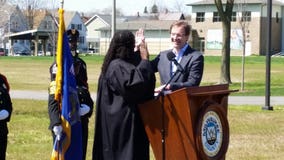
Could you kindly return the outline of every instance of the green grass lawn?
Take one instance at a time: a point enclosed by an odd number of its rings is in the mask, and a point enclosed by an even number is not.
[[[47,90],[49,82],[49,68],[55,57],[46,57],[42,56],[38,57],[33,57],[0,57],[0,72],[6,75],[10,82],[12,89],[19,90]],[[262,56],[251,56],[245,58],[245,72],[244,81],[245,91],[234,93],[231,95],[246,95],[265,96],[266,70],[266,57]],[[283,95],[284,91],[284,69],[283,71],[284,58],[280,57],[271,57],[271,95],[276,96]],[[210,85],[219,83],[220,75],[220,56],[205,56],[205,61],[204,74],[201,85]],[[96,92],[98,78],[104,56],[95,55],[97,56],[88,56],[82,57],[87,63],[90,88],[91,92]],[[240,89],[241,85],[242,71],[241,72],[242,57],[231,57],[231,76],[232,84],[230,85],[230,89]],[[159,78],[157,73],[157,86],[158,84]]]
[[[274,111],[264,111],[258,106],[229,106],[228,113],[228,117],[230,129],[230,141],[228,150],[226,156],[226,160],[282,160],[284,156],[284,115],[284,106],[280,106],[274,107]],[[48,129],[49,122],[47,110],[47,101],[23,100],[19,100],[13,99],[14,111],[9,126],[9,134],[7,154],[7,160],[49,160],[52,149],[52,140],[50,131]],[[89,129],[89,139],[87,155],[87,160],[91,160],[94,131],[94,115],[90,118]],[[151,159],[154,160],[153,154],[151,154]]]

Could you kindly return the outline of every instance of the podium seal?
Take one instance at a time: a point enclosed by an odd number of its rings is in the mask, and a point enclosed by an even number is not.
[[[221,122],[219,117],[217,113],[213,111],[209,111],[205,113],[205,114],[202,121],[201,132],[201,140],[203,148],[204,151],[207,156],[212,157],[216,156],[220,150],[220,147],[221,149],[223,138],[222,140],[223,135],[223,131]]]
[[[196,143],[199,154],[203,160],[218,160],[223,159],[227,150],[229,142],[229,129],[228,122],[226,118],[226,116],[222,110],[222,106],[218,104],[214,103],[209,103],[202,107],[203,108],[199,114],[196,134],[197,136]]]

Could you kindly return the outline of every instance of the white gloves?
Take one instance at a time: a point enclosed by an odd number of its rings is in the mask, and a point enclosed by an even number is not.
[[[9,112],[6,110],[4,109],[0,111],[0,120],[4,120],[5,119],[9,116]]]
[[[56,139],[59,140],[60,140],[62,131],[62,127],[60,124],[59,126],[55,126],[53,127],[53,131],[56,136]]]
[[[90,111],[90,107],[89,106],[85,104],[81,104],[80,109],[79,107],[79,112],[80,116],[84,116],[85,115]]]

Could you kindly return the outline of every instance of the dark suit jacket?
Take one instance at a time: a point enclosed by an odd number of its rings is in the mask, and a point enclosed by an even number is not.
[[[202,78],[204,65],[204,58],[201,52],[195,50],[189,46],[184,53],[182,58],[180,62],[181,65],[185,71],[184,73],[178,72],[175,76],[170,83],[171,88],[169,89],[174,90],[179,89],[185,87],[195,86],[199,86],[200,83]],[[167,55],[170,52],[172,52],[172,49],[168,50],[167,50],[160,52],[158,56],[153,60],[151,62],[153,69],[155,72],[159,72],[161,83],[161,85],[165,84],[170,80],[171,76],[170,74],[171,70],[171,61],[168,60]]]

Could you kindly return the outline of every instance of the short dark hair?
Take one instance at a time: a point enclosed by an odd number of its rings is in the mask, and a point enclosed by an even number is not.
[[[180,26],[184,28],[185,34],[185,35],[189,36],[187,35],[190,35],[191,30],[191,26],[189,25],[187,21],[183,20],[177,20],[179,21],[175,21],[170,27],[170,34],[172,29],[175,25],[176,26],[180,27]]]

